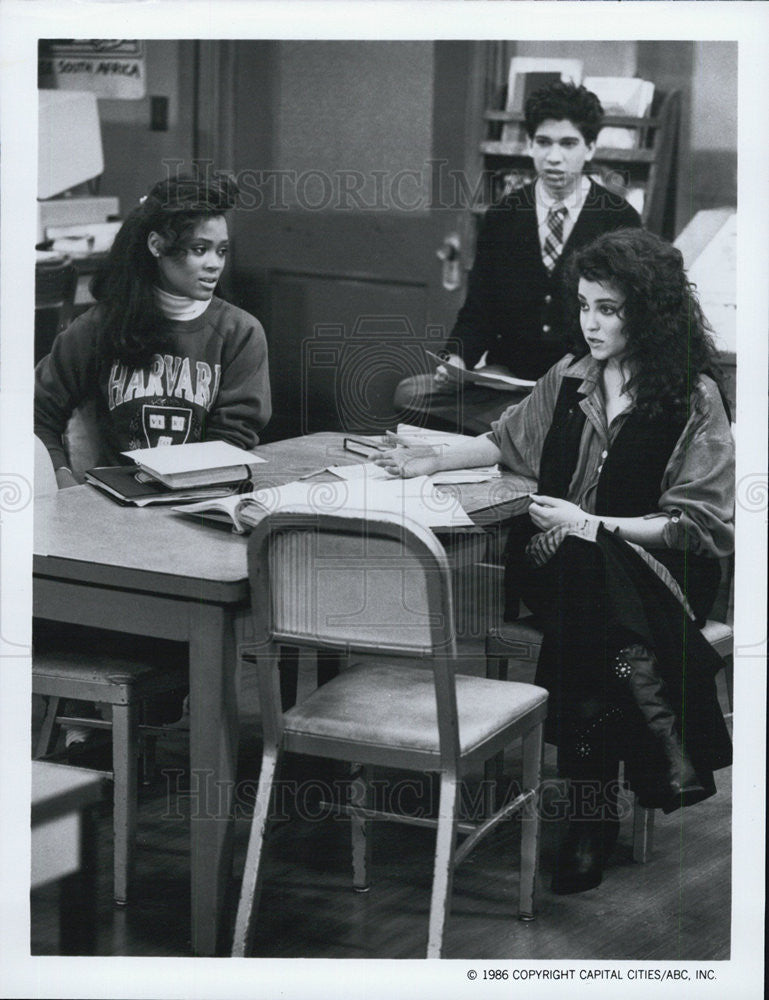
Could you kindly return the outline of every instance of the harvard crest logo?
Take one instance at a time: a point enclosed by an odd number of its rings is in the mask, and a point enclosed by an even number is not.
[[[190,433],[192,410],[188,408],[178,407],[143,405],[142,410],[142,426],[148,448],[152,447],[182,444],[186,442]]]

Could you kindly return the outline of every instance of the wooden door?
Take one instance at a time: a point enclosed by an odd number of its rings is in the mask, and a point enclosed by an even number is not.
[[[446,339],[464,295],[464,283],[450,291],[443,286],[443,266],[435,253],[452,233],[467,245],[477,136],[473,105],[479,106],[473,70],[476,42],[275,41],[227,43],[227,70],[233,93],[225,137],[217,136],[214,145],[228,156],[241,184],[244,205],[233,221],[233,289],[236,300],[260,318],[268,334],[274,413],[264,440],[321,430],[382,431],[400,418],[392,403],[393,390],[402,377],[425,370],[424,347],[437,348]]]

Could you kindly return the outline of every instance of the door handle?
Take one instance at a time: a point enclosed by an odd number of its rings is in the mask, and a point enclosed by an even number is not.
[[[445,238],[440,248],[436,252],[436,256],[442,261],[442,286],[448,291],[453,291],[460,287],[462,280],[461,257],[461,241],[458,233],[450,233]]]

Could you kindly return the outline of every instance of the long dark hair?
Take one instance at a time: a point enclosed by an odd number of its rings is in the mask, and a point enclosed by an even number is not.
[[[153,354],[164,350],[168,335],[168,322],[156,304],[153,289],[157,281],[157,262],[147,246],[148,235],[154,230],[163,238],[165,255],[180,257],[187,253],[186,238],[201,220],[222,215],[234,205],[238,191],[234,182],[222,174],[203,178],[173,177],[155,184],[137,207],[129,214],[116,236],[106,261],[91,282],[91,293],[100,304],[101,354],[103,361],[119,360],[129,365],[142,367],[148,364]]]
[[[612,286],[625,297],[621,313],[628,342],[625,358],[629,375],[625,388],[632,396],[637,412],[651,417],[667,412],[688,414],[698,375],[707,374],[716,382],[728,412],[712,329],[704,316],[692,284],[688,281],[680,251],[659,237],[640,229],[621,229],[603,235],[574,254],[568,262],[564,276],[568,304],[567,333],[571,342],[570,347],[578,357],[587,354],[588,349],[580,328],[577,291],[580,278]]]

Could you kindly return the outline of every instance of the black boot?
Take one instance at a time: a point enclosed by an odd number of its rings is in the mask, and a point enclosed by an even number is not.
[[[666,694],[665,683],[659,672],[655,655],[640,643],[624,647],[617,655],[614,665],[617,677],[627,684],[630,694],[647,730],[655,740],[664,763],[663,780],[665,789],[661,807],[666,814],[684,806],[698,802],[712,794],[712,790],[704,788],[676,730],[676,716]]]
[[[617,765],[608,781],[606,768],[601,775],[575,777],[571,779],[571,792],[572,806],[567,836],[557,855],[552,880],[552,891],[556,894],[570,894],[586,891],[599,885],[602,881],[604,866],[616,844],[620,827],[617,798]]]

